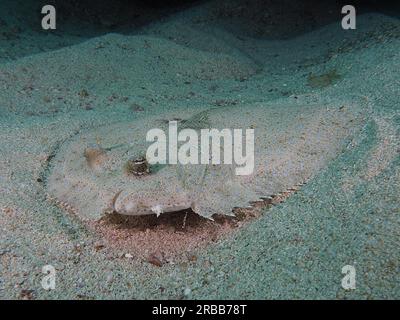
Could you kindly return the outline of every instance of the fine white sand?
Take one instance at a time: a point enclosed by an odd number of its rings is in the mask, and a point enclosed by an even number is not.
[[[337,21],[310,32],[305,25],[301,33],[286,31],[287,39],[278,33],[274,37],[258,33],[249,25],[240,27],[241,17],[247,11],[241,7],[223,8],[212,1],[145,27],[136,35],[110,34],[56,50],[23,57],[10,47],[7,54],[16,59],[0,65],[0,297],[4,299],[24,298],[49,299],[159,298],[163,299],[186,298],[399,298],[400,225],[399,210],[400,172],[399,168],[400,20],[374,13],[359,16],[357,31],[343,31]],[[199,232],[192,225],[183,231],[146,222],[142,229],[122,223],[110,226],[84,224],[78,217],[47,200],[45,184],[48,164],[64,142],[85,130],[153,116],[165,120],[166,111],[183,115],[214,107],[245,106],[257,103],[272,106],[320,105],[323,110],[340,105],[362,111],[362,124],[349,138],[343,149],[298,192],[239,228],[230,228],[229,232],[215,231],[211,225],[205,232],[213,241],[202,242],[205,233]],[[170,244],[161,242],[146,248],[146,241],[153,244],[159,227],[165,236],[184,233],[182,245],[169,256]],[[355,265],[357,272],[357,289],[352,291],[343,291],[341,268],[346,265]],[[42,266],[52,264],[57,269],[56,290],[46,291],[41,288]],[[143,243],[142,250],[128,241],[139,232]],[[191,247],[191,232],[201,246]],[[210,237],[206,232],[216,232],[218,237]]]

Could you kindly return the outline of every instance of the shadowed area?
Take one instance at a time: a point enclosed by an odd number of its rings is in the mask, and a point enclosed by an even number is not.
[[[2,47],[0,51],[0,62],[12,60],[16,58],[41,52],[57,49],[82,42],[92,38],[112,32],[128,34],[135,34],[143,27],[180,11],[212,2],[208,0],[169,0],[165,1],[123,0],[109,1],[79,0],[3,0],[0,4],[0,43]],[[277,39],[283,39],[295,37],[341,19],[340,9],[347,1],[312,0],[308,1],[298,1],[295,6],[291,0],[280,1],[272,0],[235,0],[231,1],[221,1],[216,5],[212,4],[208,17],[212,23],[217,22],[230,32],[234,32],[240,35],[258,38]],[[356,0],[351,3],[356,6],[359,14],[374,11],[380,11],[389,15],[398,16],[400,11],[400,5],[394,1]],[[41,8],[45,5],[55,5],[57,12],[57,29],[50,32],[41,29]],[[283,22],[290,17],[290,23]],[[207,19],[205,14],[203,19]]]

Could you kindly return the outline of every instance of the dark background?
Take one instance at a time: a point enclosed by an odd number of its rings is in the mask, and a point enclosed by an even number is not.
[[[331,23],[339,22],[342,18],[341,9],[345,4],[351,4],[356,7],[357,15],[373,11],[400,18],[400,1],[378,0],[345,0],[341,1],[327,0],[192,0],[33,0],[0,0],[0,63],[14,60],[23,56],[49,51],[77,44],[94,37],[98,37],[111,32],[127,34],[135,34],[140,33],[142,27],[194,6],[202,4],[207,6],[206,12],[199,13],[203,24],[207,25],[211,22],[220,29],[224,29],[239,36],[278,40],[292,38],[319,28]],[[57,12],[57,29],[49,31],[41,29],[41,21],[43,17],[40,9],[47,4],[55,5]]]
[[[22,17],[31,24],[32,28],[37,28],[41,19],[40,8],[46,4],[53,4],[57,9],[58,21],[70,27],[95,28],[102,32],[113,30],[119,30],[127,32],[143,25],[194,5],[201,3],[208,2],[207,0],[84,0],[25,0],[21,1],[11,0],[1,0],[1,2],[9,2],[16,16]],[[257,21],[257,17],[269,11],[271,6],[278,7],[281,12],[297,10],[300,14],[307,15],[317,10],[320,16],[326,18],[319,20],[329,23],[341,16],[338,10],[332,12],[332,8],[340,8],[347,3],[356,6],[358,13],[373,11],[378,11],[389,15],[400,16],[400,1],[378,0],[358,0],[344,1],[322,0],[240,0],[231,1],[220,0],[220,4],[241,3],[248,8],[248,16],[242,17],[250,20],[248,22]],[[27,16],[27,10],[36,11],[36,15]]]

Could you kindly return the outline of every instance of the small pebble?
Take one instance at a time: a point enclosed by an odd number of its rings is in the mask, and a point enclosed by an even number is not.
[[[154,255],[150,255],[147,261],[151,264],[152,264],[158,267],[162,267],[163,264],[159,258],[153,254]]]
[[[113,282],[114,278],[113,274],[111,273],[109,273],[106,278],[106,282],[107,284],[111,284]]]
[[[19,295],[20,298],[24,300],[31,300],[33,299],[33,295],[34,291],[32,290],[25,289],[21,290],[21,291]]]
[[[189,296],[191,295],[191,289],[189,288],[185,288],[184,291],[184,296],[188,297]]]

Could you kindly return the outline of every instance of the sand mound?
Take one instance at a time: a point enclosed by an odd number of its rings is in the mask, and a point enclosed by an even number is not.
[[[248,77],[256,73],[257,68],[253,61],[243,56],[239,59],[228,54],[212,54],[183,47],[167,40],[143,36],[137,36],[127,37],[115,34],[111,34],[106,36],[94,39],[80,45],[22,59],[16,63],[0,66],[0,79],[5,91],[1,98],[2,104],[13,111],[20,111],[29,106],[30,113],[44,112],[46,108],[50,110],[55,107],[70,110],[82,105],[82,100],[90,94],[95,96],[108,97],[116,93],[120,96],[130,96],[134,92],[141,92],[147,87],[162,87],[164,92],[168,86],[179,86],[187,82],[199,80],[239,79]]]

